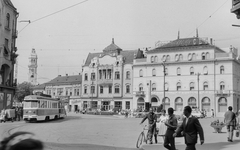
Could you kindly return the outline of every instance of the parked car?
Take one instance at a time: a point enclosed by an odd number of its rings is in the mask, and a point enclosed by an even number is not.
[[[204,118],[204,115],[200,112],[202,111],[192,110],[192,114],[191,112],[192,116],[195,116],[197,118]]]

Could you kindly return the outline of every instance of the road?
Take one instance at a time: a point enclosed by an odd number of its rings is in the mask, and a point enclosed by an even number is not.
[[[46,122],[30,123],[26,123],[22,121],[18,122],[13,122],[0,123],[0,137],[1,139],[9,134],[13,133],[17,131],[27,131],[35,133],[36,137],[44,142],[46,150],[114,150],[136,150],[136,141],[138,136],[141,131],[143,126],[139,125],[141,118],[128,118],[112,116],[105,116],[87,115],[81,114],[69,113],[67,118],[63,119]],[[199,119],[204,129],[205,137],[205,145],[197,145],[198,150],[204,149],[205,150],[237,150],[240,146],[240,138],[236,138],[234,135],[234,142],[232,143],[227,142],[227,137],[226,128],[223,129],[223,133],[214,133],[214,129],[210,127],[210,123],[214,118],[209,118],[205,119]],[[149,150],[165,149],[162,145],[163,141],[160,136],[158,139],[158,144],[148,145],[143,145],[142,149]],[[180,150],[185,148],[183,138],[176,138],[176,147]],[[145,125],[147,122],[145,120]]]

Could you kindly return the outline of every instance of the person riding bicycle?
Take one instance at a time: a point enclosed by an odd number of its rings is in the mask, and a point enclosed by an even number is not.
[[[146,136],[149,138],[150,142],[150,144],[154,143],[152,141],[153,133],[155,138],[155,143],[159,142],[157,140],[156,124],[157,120],[157,115],[154,113],[152,107],[151,109],[150,107],[149,112],[142,120],[140,124],[142,124],[147,118],[148,120],[149,126],[148,131],[148,135],[150,136]]]

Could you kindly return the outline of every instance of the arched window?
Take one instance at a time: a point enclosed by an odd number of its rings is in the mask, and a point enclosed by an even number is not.
[[[177,69],[177,74],[178,76],[181,75],[181,70],[179,66]]]
[[[225,90],[225,84],[222,80],[222,82],[220,82],[220,90]]]
[[[156,83],[153,83],[152,86],[152,91],[156,91]]]
[[[191,61],[192,59],[192,54],[190,52],[188,55],[188,60]]]
[[[203,90],[208,90],[208,84],[209,83],[205,82],[203,84]]]
[[[194,67],[191,67],[190,70],[190,75],[194,75]]]
[[[180,111],[184,110],[183,109],[183,99],[181,97],[177,97],[175,100],[175,110]]]
[[[155,56],[154,62],[158,62],[158,58],[159,57]]]
[[[208,70],[207,66],[204,66],[203,71],[204,75],[207,75],[208,74]]]
[[[85,85],[84,88],[84,94],[87,94],[87,85]]]
[[[194,52],[192,55],[192,60],[196,60],[196,54]]]
[[[204,51],[202,54],[202,60],[205,60],[206,58]]]
[[[156,76],[156,69],[153,69],[152,72],[152,76]]]
[[[139,91],[143,91],[143,84],[141,84],[143,83],[139,84]]]
[[[202,100],[202,109],[208,112],[210,112],[210,99],[208,97],[204,97]]]
[[[164,106],[165,110],[169,110],[168,109],[170,106],[170,99],[167,97],[166,96],[164,100],[163,98],[163,102],[162,102]]]
[[[194,82],[191,82],[190,85],[190,90],[194,90]]]
[[[88,79],[88,75],[89,74],[85,73],[84,78],[85,81],[89,80]]]
[[[167,57],[165,56],[167,55],[163,55],[162,57],[162,61],[165,62]]]
[[[126,93],[130,93],[130,85],[126,85]]]
[[[143,70],[141,68],[139,72],[139,77],[143,77]]]
[[[206,54],[206,59],[210,59],[210,55],[208,51]]]
[[[218,104],[218,112],[225,112],[227,109],[227,99],[225,97],[221,97],[220,99],[219,97]]]
[[[103,94],[103,86],[100,86],[100,94]]]
[[[183,61],[183,55],[181,53],[179,56],[179,61]]]
[[[130,79],[130,71],[127,71],[126,74],[126,79]]]
[[[194,97],[190,97],[188,100],[188,105],[192,107],[196,107],[196,99]]]
[[[175,61],[179,61],[179,55],[177,53],[175,56]]]
[[[119,85],[115,85],[115,89],[114,87],[115,91],[113,91],[117,94],[121,93],[120,92],[120,88]]]
[[[179,81],[177,84],[177,91],[180,90],[181,90],[181,83]]]
[[[151,63],[155,62],[154,61],[154,56],[151,56]]]
[[[165,91],[168,91],[169,89],[169,85],[166,81],[165,83]]]
[[[169,75],[168,74],[168,68],[165,67],[165,76]]]
[[[6,27],[9,28],[10,28],[10,15],[11,14],[7,13],[6,18]]]
[[[170,55],[167,55],[166,61],[170,61]]]
[[[220,74],[224,74],[224,66],[220,66]]]
[[[115,73],[115,79],[120,79],[120,73],[121,72],[117,71]]]

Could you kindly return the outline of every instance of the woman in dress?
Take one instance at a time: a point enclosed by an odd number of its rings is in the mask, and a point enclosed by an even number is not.
[[[163,137],[164,138],[167,128],[167,125],[166,127],[165,123],[168,119],[168,116],[166,114],[166,110],[163,109],[162,112],[161,116],[158,118],[157,123],[157,128],[159,129],[158,134],[158,135]]]

